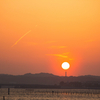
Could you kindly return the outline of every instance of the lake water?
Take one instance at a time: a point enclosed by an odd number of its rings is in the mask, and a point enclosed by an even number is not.
[[[100,100],[100,90],[90,89],[17,89],[11,88],[10,91],[10,95],[8,95],[8,89],[6,88],[0,88],[0,100],[3,100],[3,96],[5,96],[5,100]]]

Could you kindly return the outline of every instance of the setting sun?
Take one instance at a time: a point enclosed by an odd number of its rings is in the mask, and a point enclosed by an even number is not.
[[[65,70],[69,69],[70,65],[68,62],[63,62],[62,64],[62,68]]]
[[[100,52],[99,54],[100,48],[100,13],[100,0],[0,0],[0,55],[0,74],[6,74],[21,75],[27,73],[34,73],[32,74],[44,72],[47,73],[51,73],[55,75],[63,76],[64,72],[67,72],[67,71],[70,66],[70,70],[68,71],[68,76],[90,75],[99,75],[100,77]]]

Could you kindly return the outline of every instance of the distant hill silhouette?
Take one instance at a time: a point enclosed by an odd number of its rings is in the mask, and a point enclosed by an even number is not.
[[[49,73],[39,73],[35,74],[27,73],[23,75],[27,76],[40,77],[52,77],[57,76]]]
[[[52,85],[57,84],[58,85],[61,81],[66,82],[100,82],[100,76],[94,76],[90,75],[80,76],[77,77],[73,76],[67,77],[54,75],[49,73],[39,73],[35,74],[27,73],[23,75],[12,75],[4,74],[0,74],[0,84],[35,84],[48,85]]]

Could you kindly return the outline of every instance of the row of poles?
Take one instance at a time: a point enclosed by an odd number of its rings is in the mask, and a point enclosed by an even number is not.
[[[90,93],[91,95],[94,94],[96,93],[91,93],[85,92],[87,93],[83,92],[82,93],[80,92],[67,92],[69,91],[65,92],[66,91],[62,92],[51,91],[52,94],[57,93],[58,94],[59,93],[63,93],[72,94],[76,93],[77,95],[77,93],[81,94],[85,94],[84,93],[89,95]],[[50,93],[50,91],[35,91],[38,92],[43,92],[41,93],[46,92]],[[10,88],[8,88],[8,95],[10,95]],[[5,96],[3,96],[3,100],[5,100]],[[98,94],[98,93],[97,92],[97,94]]]

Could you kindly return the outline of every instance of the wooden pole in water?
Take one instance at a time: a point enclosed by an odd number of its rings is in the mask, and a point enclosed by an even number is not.
[[[54,92],[55,91],[52,91],[52,95]]]
[[[10,88],[8,88],[8,95],[10,95]]]
[[[3,100],[5,100],[5,96],[3,96]]]

